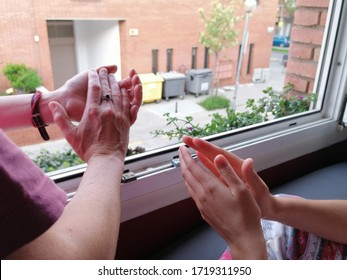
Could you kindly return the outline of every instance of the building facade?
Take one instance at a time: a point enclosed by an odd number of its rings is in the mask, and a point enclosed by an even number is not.
[[[294,16],[293,26],[291,30],[291,45],[289,49],[289,55],[285,81],[285,84],[290,83],[294,84],[294,92],[291,94],[300,95],[316,92],[315,88],[317,71],[322,48],[322,43],[326,30],[326,23],[330,1],[328,0],[322,0],[318,1],[314,0],[296,0],[296,10]]]
[[[23,64],[36,70],[43,81],[43,85],[49,90],[59,87],[70,77],[79,72],[89,68],[110,64],[118,64],[118,78],[126,76],[130,68],[134,68],[140,73],[176,71],[184,72],[192,68],[214,68],[213,56],[207,55],[204,47],[199,42],[199,34],[204,28],[198,12],[199,7],[209,12],[211,1],[199,0],[178,0],[174,1],[158,0],[144,0],[22,0],[0,1],[1,16],[0,23],[0,93],[11,86],[1,70],[9,63]],[[267,31],[275,25],[278,0],[261,0],[254,11],[250,22],[248,39],[243,60],[241,75],[241,81],[250,81],[254,68],[266,68],[269,64],[273,34]],[[237,46],[224,51],[219,69],[224,85],[232,85],[235,81],[237,62],[240,48]],[[238,24],[240,45],[245,21],[241,20]],[[240,0],[239,15],[245,14]]]

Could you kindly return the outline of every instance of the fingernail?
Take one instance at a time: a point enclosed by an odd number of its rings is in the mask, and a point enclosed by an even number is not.
[[[101,68],[99,73],[108,74],[108,70],[105,68]]]

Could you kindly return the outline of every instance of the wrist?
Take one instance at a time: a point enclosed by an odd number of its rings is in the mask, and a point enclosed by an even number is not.
[[[124,159],[114,155],[93,155],[88,159],[87,164],[87,168],[89,171],[94,170],[99,170],[99,172],[103,172],[107,171],[107,176],[106,174],[104,180],[110,180],[115,182],[119,182],[121,181],[121,177],[124,171]]]
[[[117,165],[119,164],[123,165],[125,157],[120,154],[114,153],[110,154],[94,154],[89,157],[87,161],[88,165],[90,164],[103,162]]]
[[[229,245],[232,257],[235,260],[263,260],[267,259],[267,255],[266,244],[262,231],[255,236],[251,236],[248,238],[244,238],[240,239],[233,243],[229,243],[228,246]]]
[[[43,93],[40,101],[38,105],[40,110],[41,115],[45,123],[50,124],[54,122],[53,120],[53,116],[49,107],[48,104],[53,101],[60,103],[59,96],[59,95],[55,93],[55,91],[51,92],[47,92]]]
[[[271,208],[270,215],[267,216],[266,219],[275,221],[280,222],[284,221],[283,220],[283,218],[286,214],[288,208],[289,211],[291,211],[291,204],[294,198],[282,196],[276,195],[277,196],[273,196],[273,199],[271,204]]]

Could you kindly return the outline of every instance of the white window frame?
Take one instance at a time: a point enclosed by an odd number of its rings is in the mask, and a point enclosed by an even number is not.
[[[323,54],[318,66],[323,68],[317,75],[316,79],[319,83],[319,91],[329,92],[318,100],[318,104],[322,104],[322,108],[293,116],[280,119],[263,124],[259,124],[204,138],[244,158],[253,157],[257,171],[263,170],[334,144],[347,139],[347,130],[340,125],[347,91],[347,31],[342,24],[347,21],[347,4],[340,0],[330,2],[327,23],[331,22],[325,32],[324,39],[326,43],[322,47]],[[125,168],[135,173],[137,179],[123,184],[121,189],[122,211],[121,221],[126,221],[185,199],[189,197],[184,184],[179,167],[174,165],[172,160],[178,156],[177,148],[182,144],[177,144],[166,148],[160,149],[133,156],[126,159]],[[50,174],[52,179],[57,181],[72,197],[87,165],[76,167],[62,171],[58,171]],[[69,189],[64,185],[70,185]]]

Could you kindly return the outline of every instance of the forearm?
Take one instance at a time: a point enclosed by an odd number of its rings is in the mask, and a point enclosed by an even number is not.
[[[37,238],[8,256],[9,259],[113,259],[115,255],[115,251],[117,243],[120,218],[120,181],[123,170],[123,162],[113,157],[106,157],[91,161],[83,177],[78,190],[75,196],[65,208],[61,217],[45,232]]]
[[[31,101],[33,94],[21,94],[23,95],[4,96],[0,97],[0,128],[6,129],[13,128],[18,128],[32,126],[31,109]],[[51,101],[58,101],[60,95],[53,92],[51,93],[44,93],[38,104],[41,115],[44,122],[48,124],[53,122],[52,115],[47,104]]]
[[[75,196],[67,206],[59,222],[60,230],[64,231],[67,236],[76,246],[86,258],[95,259],[113,259],[115,255],[115,251],[118,237],[120,218],[120,184],[123,171],[123,161],[113,157],[107,156],[90,159],[88,163],[88,167],[83,177],[78,190]]]
[[[276,197],[274,210],[272,216],[266,218],[283,223],[298,229],[312,233],[324,238],[345,244],[347,244],[347,201],[339,200],[309,200],[297,198],[280,197]]]

